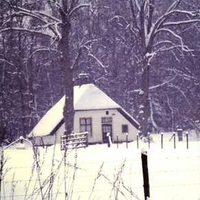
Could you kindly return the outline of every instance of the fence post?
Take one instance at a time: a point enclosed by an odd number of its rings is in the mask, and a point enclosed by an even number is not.
[[[118,149],[119,138],[118,137],[118,133],[117,135],[117,147]]]
[[[67,167],[66,159],[67,155],[66,157],[67,150],[65,148],[64,150],[64,164],[63,162],[64,166],[64,188],[65,196],[65,200],[67,200],[68,193],[67,192],[67,176],[66,165]]]
[[[148,131],[148,147],[150,150],[150,133]]]
[[[163,133],[161,131],[161,147],[163,150]]]
[[[187,149],[189,149],[189,135],[187,131],[186,133],[186,137]]]
[[[126,148],[128,148],[128,133],[126,133]]]
[[[142,166],[143,175],[144,189],[144,199],[147,200],[148,198],[149,196],[150,198],[149,180],[148,165],[148,156],[147,151],[142,150],[141,154]]]
[[[175,131],[173,135],[174,137],[174,149],[176,149],[176,135]]]
[[[137,148],[139,148],[139,134],[137,134]]]

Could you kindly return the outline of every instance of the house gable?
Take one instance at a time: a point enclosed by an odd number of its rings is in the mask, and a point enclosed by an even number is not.
[[[118,112],[125,118],[137,129],[139,129],[139,123],[130,116],[125,110],[121,108],[117,108]]]
[[[79,86],[75,86],[74,89],[74,104],[75,112],[78,111],[100,110],[113,109],[117,109],[119,113],[123,115],[126,119],[138,129],[139,126],[137,122],[123,109],[114,101],[109,97],[106,94],[93,84],[87,84],[85,85]],[[34,128],[29,135],[29,137],[39,136],[41,137],[49,135],[53,135],[62,125],[64,123],[63,114],[63,109],[65,100],[65,96],[63,96],[42,118]]]

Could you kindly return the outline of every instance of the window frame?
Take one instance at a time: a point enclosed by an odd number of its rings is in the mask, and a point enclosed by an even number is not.
[[[101,123],[104,124],[112,124],[113,120],[112,117],[102,117],[101,119]]]
[[[80,118],[79,119],[79,128],[80,132],[88,132],[88,133],[92,138],[93,134],[92,128],[93,130],[92,123],[92,117],[82,117]],[[83,119],[84,121],[82,124]],[[88,121],[89,119],[89,123]],[[89,129],[91,130],[88,130]]]
[[[129,133],[129,128],[128,124],[122,124],[122,130],[121,128],[122,132],[122,133],[127,134],[125,133]]]

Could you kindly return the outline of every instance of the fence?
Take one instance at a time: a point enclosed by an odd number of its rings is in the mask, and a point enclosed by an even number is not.
[[[64,150],[72,148],[72,149],[75,148],[80,148],[87,147],[88,145],[88,132],[84,132],[80,133],[74,133],[69,135],[65,135],[61,136],[61,150]]]
[[[137,199],[144,200],[142,168],[141,157],[141,150],[136,148],[136,142],[128,146],[121,144],[118,148],[114,145],[109,148],[105,145],[93,145],[87,148],[81,149],[72,149],[67,152],[66,160],[64,160],[64,152],[60,151],[60,147],[52,147],[45,149],[39,149],[38,157],[33,158],[34,155],[30,149],[24,150],[6,150],[4,153],[4,158],[7,159],[3,172],[4,176],[1,182],[1,200],[10,199],[16,200],[39,199],[46,199],[53,200],[58,199],[71,200],[80,200],[84,199],[91,200],[99,199],[108,200],[120,200],[122,199],[133,200]],[[151,147],[148,151],[149,174],[150,190],[150,198],[155,199],[169,200],[172,199],[198,199],[200,195],[199,189],[200,185],[200,148],[174,150],[172,147],[170,151],[164,149],[160,151]]]
[[[145,142],[148,149],[152,148],[153,147],[164,149],[169,148],[177,149],[178,148],[184,148],[186,149],[193,148],[195,142],[200,141],[200,137],[197,135],[195,136],[190,134],[186,132],[184,135],[182,132],[181,136],[175,132],[171,133],[169,133],[163,134],[165,133],[155,134],[148,134],[148,136],[146,137],[141,138],[139,135],[137,135],[135,143],[138,149],[143,147]],[[126,135],[125,145],[127,149],[128,147],[129,149],[128,135]],[[118,142],[118,140],[116,140],[116,147],[118,148],[120,147],[122,143]],[[131,145],[130,145],[131,147],[133,146]]]

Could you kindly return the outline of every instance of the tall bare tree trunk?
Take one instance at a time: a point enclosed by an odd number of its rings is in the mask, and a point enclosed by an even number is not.
[[[150,115],[149,95],[149,81],[150,71],[150,67],[149,63],[145,60],[143,64],[143,69],[141,85],[141,96],[140,113],[140,121],[141,131],[142,135],[146,137],[148,133],[148,123]]]
[[[74,115],[73,92],[73,70],[70,65],[69,46],[69,36],[71,25],[68,18],[66,14],[67,12],[67,1],[65,1],[63,0],[63,11],[60,11],[62,20],[63,24],[62,22],[61,38],[60,43],[61,51],[62,55],[61,62],[63,73],[63,81],[65,92],[65,102],[63,116],[64,116],[65,128],[65,134],[71,134],[74,129],[73,125],[74,121]]]

